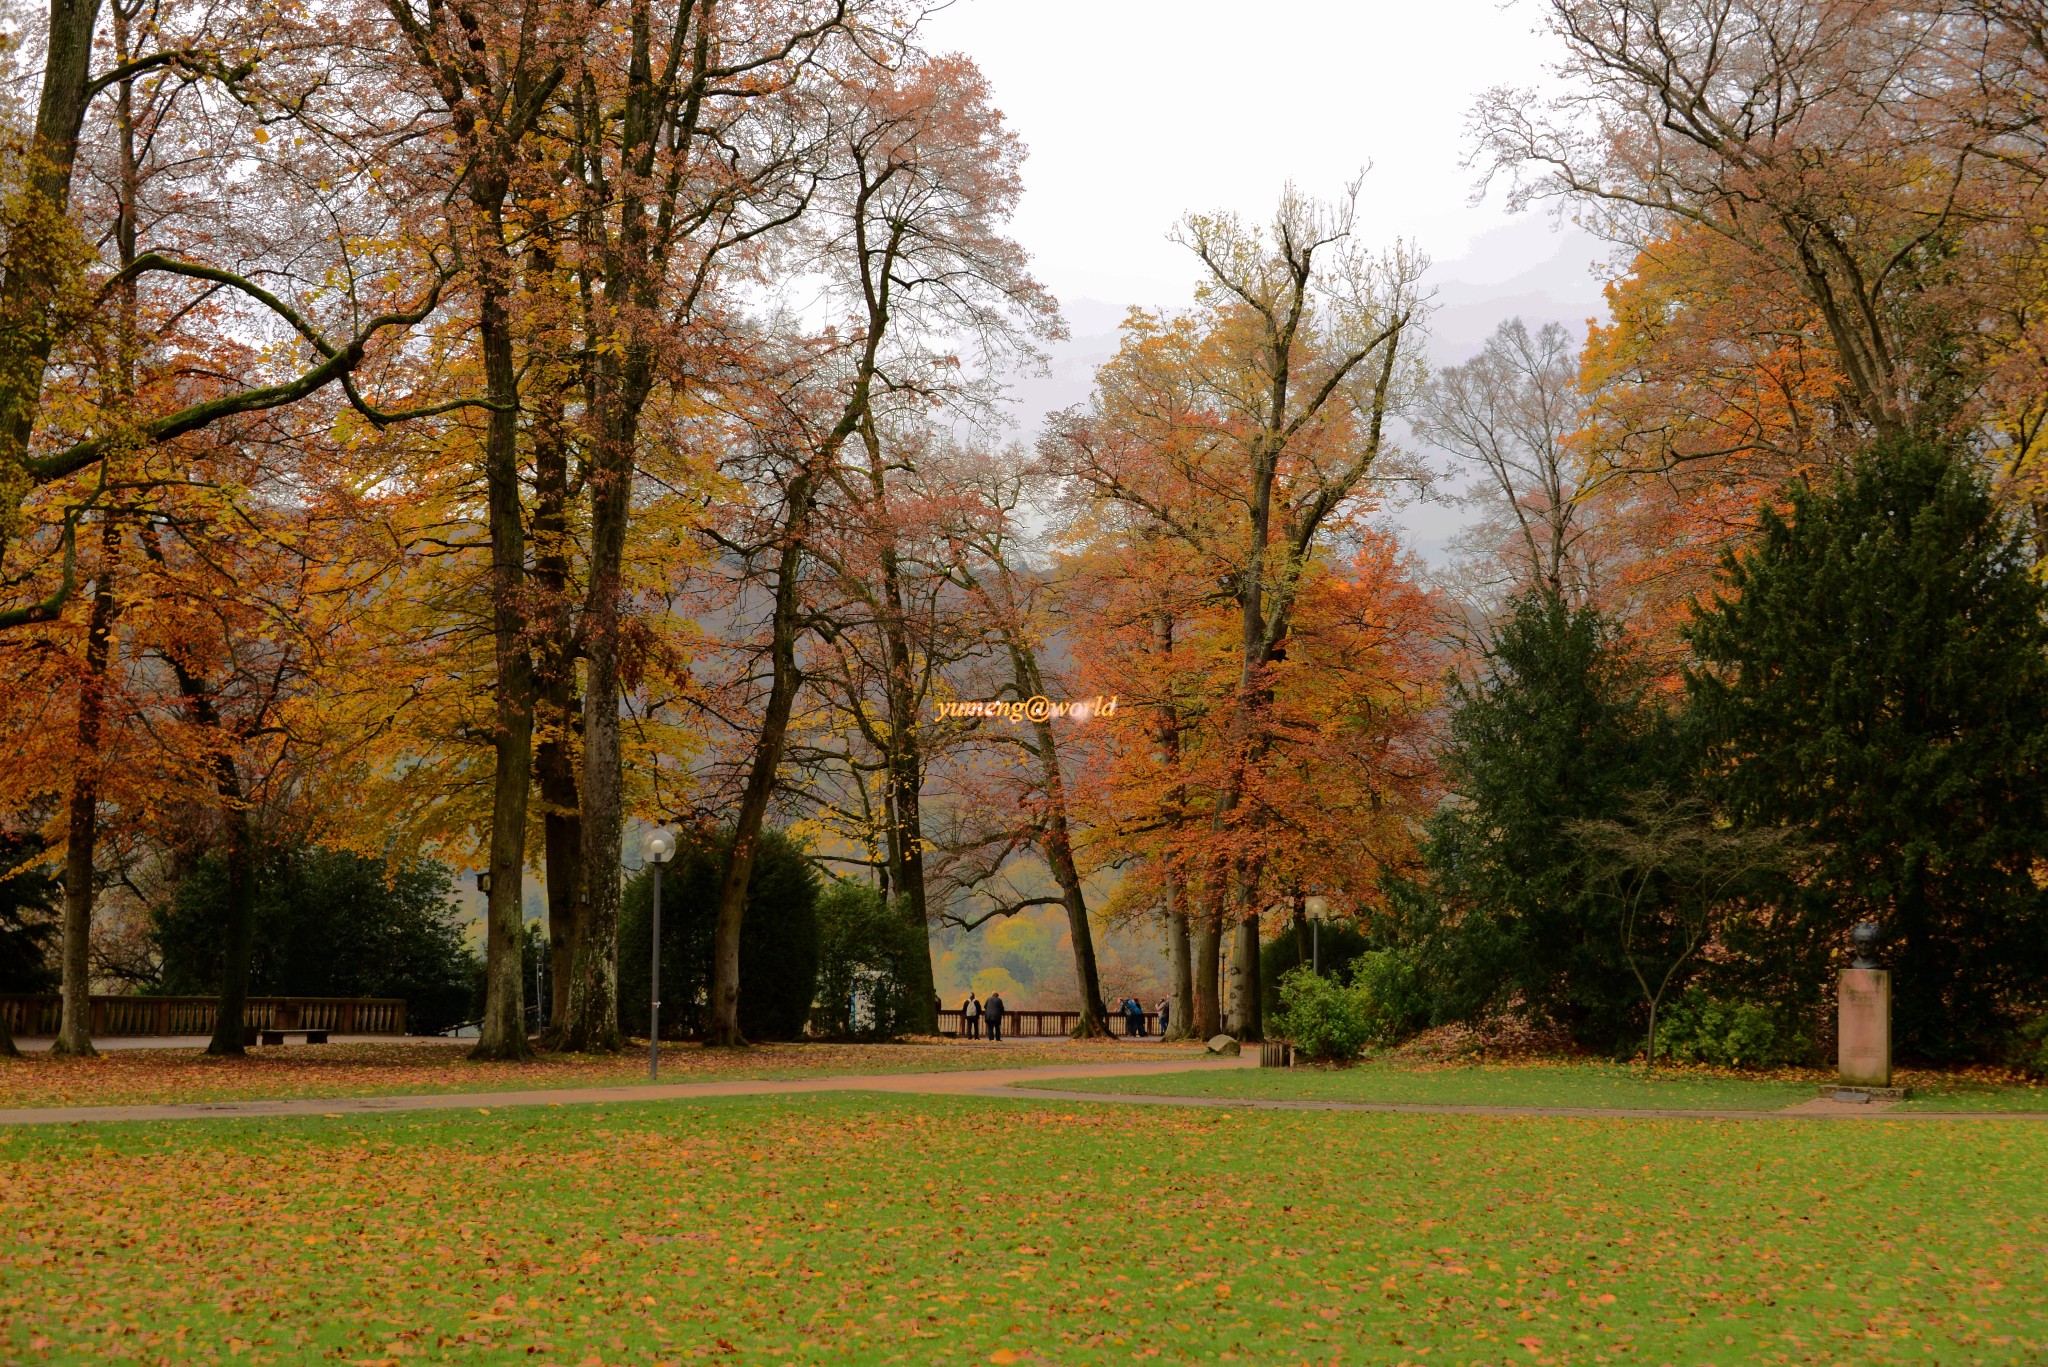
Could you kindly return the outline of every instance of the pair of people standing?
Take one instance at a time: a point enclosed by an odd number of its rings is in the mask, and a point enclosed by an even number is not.
[[[981,1002],[971,990],[961,1009],[962,1033],[968,1039],[981,1038],[984,1021],[987,1028],[987,1038],[1000,1043],[1002,1022],[1007,1010],[999,991],[992,993],[986,1003]]]
[[[1124,1019],[1126,1037],[1142,1037],[1148,1034],[1145,1009],[1135,997],[1126,997],[1120,1002],[1119,1010]]]

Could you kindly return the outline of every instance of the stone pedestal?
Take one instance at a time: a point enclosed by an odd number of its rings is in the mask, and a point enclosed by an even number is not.
[[[1888,970],[1852,968],[1841,971],[1838,992],[1838,1079],[1841,1085],[1882,1088],[1891,1086],[1890,980]]]

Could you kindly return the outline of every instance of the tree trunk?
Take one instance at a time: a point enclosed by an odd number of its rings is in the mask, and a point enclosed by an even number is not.
[[[1189,921],[1185,880],[1177,863],[1167,869],[1166,918],[1173,1022],[1166,1037],[1175,1040],[1193,1037],[1198,1033],[1195,976],[1190,958]],[[1158,708],[1161,753],[1168,764],[1178,767],[1180,760],[1180,730],[1177,707],[1172,694],[1173,680],[1172,661],[1175,645],[1174,619],[1170,610],[1160,610],[1154,618],[1155,637],[1160,654],[1166,661],[1166,694]],[[1173,797],[1177,807],[1185,794],[1176,787]]]
[[[1234,992],[1232,1034],[1242,1042],[1261,1042],[1263,1038],[1263,1002],[1260,954],[1261,942],[1259,913],[1252,911],[1237,922],[1233,960]]]
[[[910,998],[909,1027],[912,1034],[936,1034],[938,1029],[934,974],[931,957],[929,919],[922,841],[920,789],[922,774],[921,756],[916,738],[914,716],[900,721],[892,716],[891,735],[900,739],[889,765],[889,781],[893,791],[890,806],[894,829],[895,876],[903,916],[909,932],[917,937],[923,949],[912,958],[907,989]]]
[[[817,479],[815,464],[791,481],[777,568],[770,646],[771,687],[735,825],[731,856],[721,889],[714,932],[711,984],[711,1023],[706,1042],[719,1047],[745,1045],[738,1023],[739,941],[756,847],[776,783],[800,676],[795,658],[802,604],[800,578]]]
[[[1098,967],[1083,887],[1073,857],[1062,803],[1059,813],[1051,817],[1041,845],[1062,892],[1062,901],[1067,914],[1075,964],[1076,990],[1080,997],[1080,1013],[1072,1033],[1075,1038],[1103,1037],[1108,1035]]]
[[[1170,984],[1169,994],[1171,1021],[1162,1036],[1169,1041],[1191,1038],[1194,1030],[1194,986],[1188,917],[1182,905],[1179,888],[1169,891],[1169,902],[1164,914],[1169,964]]]
[[[911,933],[917,936],[924,949],[910,966],[910,1032],[935,1035],[938,1027],[921,819],[922,753],[919,738],[918,697],[895,527],[890,511],[887,471],[879,430],[870,415],[864,415],[860,428],[867,457],[868,490],[873,512],[873,533],[880,541],[881,586],[879,620],[887,662],[886,809],[889,821],[888,874],[902,899],[902,911]]]
[[[1221,1032],[1220,969],[1221,935],[1220,920],[1213,911],[1196,913],[1193,926],[1193,1037],[1206,1041]]]
[[[482,219],[478,268],[479,331],[487,395],[494,403],[486,436],[485,471],[492,564],[491,595],[495,674],[494,765],[486,922],[486,997],[477,1043],[469,1057],[480,1060],[521,1060],[532,1056],[524,1023],[523,890],[528,799],[532,776],[533,694],[532,664],[525,638],[526,548],[518,449],[518,387],[512,321],[508,304],[510,269],[504,246],[502,207],[506,191],[500,176],[478,181],[471,194]]]
[[[1076,1038],[1108,1036],[1096,954],[1081,879],[1073,857],[1071,836],[1064,796],[1064,781],[1054,730],[1048,718],[1033,722],[1045,810],[1039,837],[1040,848],[1060,888],[1068,919],[1074,960],[1076,988],[1080,998],[1080,1014],[1072,1033]],[[1009,630],[1008,643],[1013,665],[1013,679],[1021,698],[1043,696],[1045,687],[1034,649],[1018,632]]]
[[[252,834],[246,812],[237,806],[230,811],[228,844],[225,856],[228,876],[228,922],[220,988],[217,1000],[216,1028],[205,1053],[216,1056],[242,1056],[245,1052],[246,1005],[253,949],[255,882],[253,864]],[[225,788],[232,783],[239,803],[239,781],[232,778],[232,762],[224,759],[218,767],[225,771],[219,783]]]
[[[94,900],[99,755],[113,623],[116,613],[115,588],[116,565],[121,539],[117,524],[109,513],[102,525],[102,560],[90,613],[86,650],[86,671],[80,687],[72,790],[69,803],[66,870],[61,943],[62,1004],[59,1031],[50,1052],[55,1056],[92,1057],[89,953]]]
[[[576,672],[576,619],[572,599],[574,538],[569,526],[569,441],[563,396],[570,381],[575,338],[568,336],[558,299],[558,264],[546,214],[533,213],[527,226],[526,310],[535,334],[528,347],[528,371],[535,374],[530,403],[535,506],[532,520],[535,664],[535,779],[541,804],[548,914],[548,1004],[542,1038],[559,1046],[566,1031],[580,925],[581,829],[577,744],[581,721]]]
[[[26,170],[26,193],[18,207],[21,229],[13,234],[0,283],[0,554],[18,527],[18,509],[31,484],[24,464],[38,415],[42,381],[57,337],[51,321],[66,278],[76,270],[70,259],[75,232],[68,220],[68,203],[80,131],[90,99],[89,75],[100,0],[50,0],[42,85]]]
[[[579,799],[572,762],[560,746],[550,742],[538,747],[536,765],[541,798],[548,808],[543,820],[545,875],[549,918],[548,971],[549,975],[548,1014],[544,1037],[559,1047],[566,1029],[580,928],[581,826],[573,805]]]
[[[585,699],[578,932],[568,1015],[563,1038],[565,1047],[580,1052],[618,1052],[623,1046],[619,1025],[617,982],[623,824],[623,782],[617,641],[603,639],[608,629],[615,634],[618,621],[616,611],[589,615],[594,631],[588,652]]]
[[[592,520],[589,588],[583,613],[586,672],[584,692],[579,939],[564,1042],[573,1050],[616,1052],[623,1047],[618,1021],[617,962],[624,810],[622,737],[620,711],[624,547],[629,518],[639,402],[645,396],[637,378],[623,382],[628,411],[600,415],[603,428],[590,478]]]

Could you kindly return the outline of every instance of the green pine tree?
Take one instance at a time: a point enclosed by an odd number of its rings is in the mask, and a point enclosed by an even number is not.
[[[1539,589],[1516,600],[1493,636],[1480,678],[1457,688],[1444,762],[1453,798],[1429,824],[1425,849],[1432,896],[1397,898],[1409,913],[1439,920],[1422,938],[1439,993],[1437,1018],[1463,1018],[1516,995],[1593,1048],[1616,1049],[1637,1039],[1638,991],[1625,962],[1616,907],[1588,878],[1575,824],[1621,817],[1634,792],[1657,785],[1669,753],[1668,730],[1648,693],[1648,680],[1600,612]]]
[[[1830,964],[1855,920],[1872,917],[1885,926],[1893,977],[1895,1048],[1930,1061],[1987,1055],[1996,1048],[2010,1010],[2041,989],[2047,921],[2035,871],[2048,839],[2048,645],[2042,588],[2033,580],[2021,542],[1965,460],[1919,443],[1875,448],[1833,487],[1792,486],[1785,516],[1766,510],[1754,549],[1724,560],[1722,591],[1698,612],[1687,633],[1699,665],[1686,677],[1721,810],[1740,822],[1801,827],[1819,850],[1801,889],[1729,933],[1729,945],[1754,964],[1761,988],[1820,1001],[1832,985]]]

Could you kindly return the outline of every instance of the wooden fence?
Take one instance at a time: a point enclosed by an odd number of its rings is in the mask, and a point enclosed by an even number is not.
[[[1012,1009],[1005,1012],[1002,1029],[1005,1038],[1044,1037],[1069,1037],[1082,1014],[1077,1010],[1033,1011]],[[942,1035],[960,1036],[962,1032],[962,1012],[957,1009],[943,1009],[938,1012],[939,1030]],[[1107,1025],[1113,1036],[1125,1035],[1125,1017],[1112,1011]],[[1155,1037],[1160,1033],[1156,1011],[1145,1014],[1145,1031]],[[981,1025],[983,1036],[988,1032],[985,1018]]]
[[[405,1035],[408,1007],[403,999],[287,997],[249,997],[245,1007],[245,1027],[253,1030],[326,1031],[336,1034]],[[91,1000],[93,1036],[211,1036],[216,1026],[218,1000],[210,996],[93,996]],[[13,1035],[24,1037],[55,1036],[60,1020],[61,998],[55,994],[0,995],[0,1011]]]

